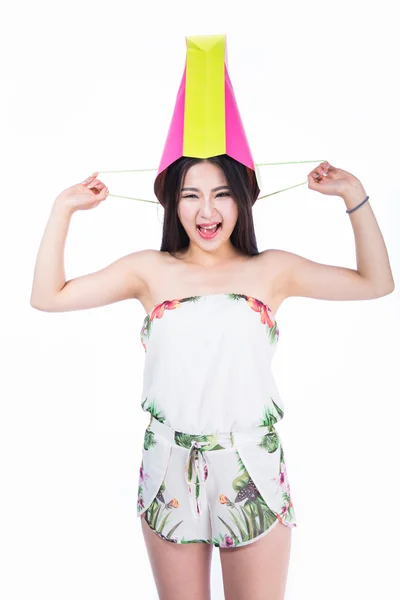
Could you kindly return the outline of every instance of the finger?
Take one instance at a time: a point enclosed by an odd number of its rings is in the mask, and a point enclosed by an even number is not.
[[[108,188],[104,187],[102,190],[98,191],[94,191],[92,199],[93,201],[93,205],[96,205],[106,199],[109,193]]]
[[[329,172],[329,169],[324,167],[318,166],[315,170],[314,168],[313,174],[314,178],[318,181],[324,177],[327,177]],[[315,178],[314,174],[318,175]]]
[[[94,179],[89,183],[87,187],[91,189],[95,187],[99,189],[105,186],[105,184],[99,180],[98,179]]]
[[[322,178],[327,176],[331,167],[330,166],[328,162],[329,161],[323,161],[319,166],[314,169],[311,173],[314,174],[314,173],[318,175]],[[318,176],[313,178],[318,179]]]
[[[98,172],[94,172],[92,175],[85,179],[82,183],[85,185],[92,181],[93,181],[93,180],[98,174]]]
[[[318,180],[313,177],[313,173],[310,173],[308,176],[308,185],[309,189],[318,189],[320,182],[320,180]]]
[[[327,173],[333,174],[336,170],[334,166],[331,165],[328,161],[324,161],[321,166],[322,166],[323,170]]]
[[[317,169],[316,169],[310,173],[310,175],[312,179],[312,181],[317,182],[318,182],[322,179],[322,175],[319,173]]]
[[[97,198],[99,198],[103,200],[106,199],[109,194],[109,192],[108,187],[104,186],[99,192],[97,196]]]
[[[107,198],[109,194],[108,188],[104,187],[96,196],[96,204],[97,204],[107,199]]]

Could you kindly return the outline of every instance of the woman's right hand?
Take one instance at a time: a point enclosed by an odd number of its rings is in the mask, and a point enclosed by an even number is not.
[[[106,199],[109,193],[108,188],[100,180],[96,178],[98,172],[94,173],[84,181],[67,188],[57,196],[56,201],[68,207],[73,212],[80,210],[86,210],[96,207],[101,202]]]

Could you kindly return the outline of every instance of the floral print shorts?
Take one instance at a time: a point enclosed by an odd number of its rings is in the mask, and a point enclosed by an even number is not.
[[[289,527],[296,527],[296,520],[280,437],[273,424],[247,431],[194,435],[176,431],[152,416],[150,422],[145,431],[138,485],[137,515],[143,517],[154,532],[162,538],[173,543],[206,543],[225,548],[241,546],[251,543],[266,534],[279,522]]]

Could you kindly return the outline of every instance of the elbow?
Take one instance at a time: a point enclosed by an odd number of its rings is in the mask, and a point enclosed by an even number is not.
[[[44,309],[38,305],[34,303],[31,300],[30,305],[31,307],[35,309],[40,311],[44,311]]]
[[[42,304],[38,302],[37,302],[31,298],[30,302],[30,306],[35,309],[44,312],[50,312],[49,309]]]
[[[395,287],[394,280],[390,285],[380,289],[379,291],[378,289],[376,296],[377,298],[386,296],[394,292]]]

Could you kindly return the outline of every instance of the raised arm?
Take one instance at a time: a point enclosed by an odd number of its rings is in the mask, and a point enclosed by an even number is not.
[[[309,187],[324,193],[342,197],[349,213],[350,222],[354,232],[357,268],[356,269],[319,263],[286,251],[273,251],[281,267],[281,296],[285,298],[291,296],[300,296],[328,300],[364,300],[377,298],[393,293],[395,286],[387,250],[383,237],[370,203],[366,202],[367,196],[365,190],[360,181],[348,172],[331,166],[327,163],[322,163],[332,171],[329,176],[322,166],[315,169],[316,176],[321,181],[312,183],[309,174]]]
[[[66,190],[55,199],[41,242],[36,261],[30,302],[32,307],[45,312],[60,312],[86,309],[102,306],[130,298],[136,298],[141,295],[145,284],[143,276],[146,272],[146,259],[155,250],[143,250],[126,255],[98,271],[66,281],[64,266],[64,248],[72,214],[78,209],[91,208],[107,197],[103,191],[93,192],[82,184],[78,184],[71,195],[72,187]],[[94,179],[95,189],[99,190],[104,184],[99,183]]]

